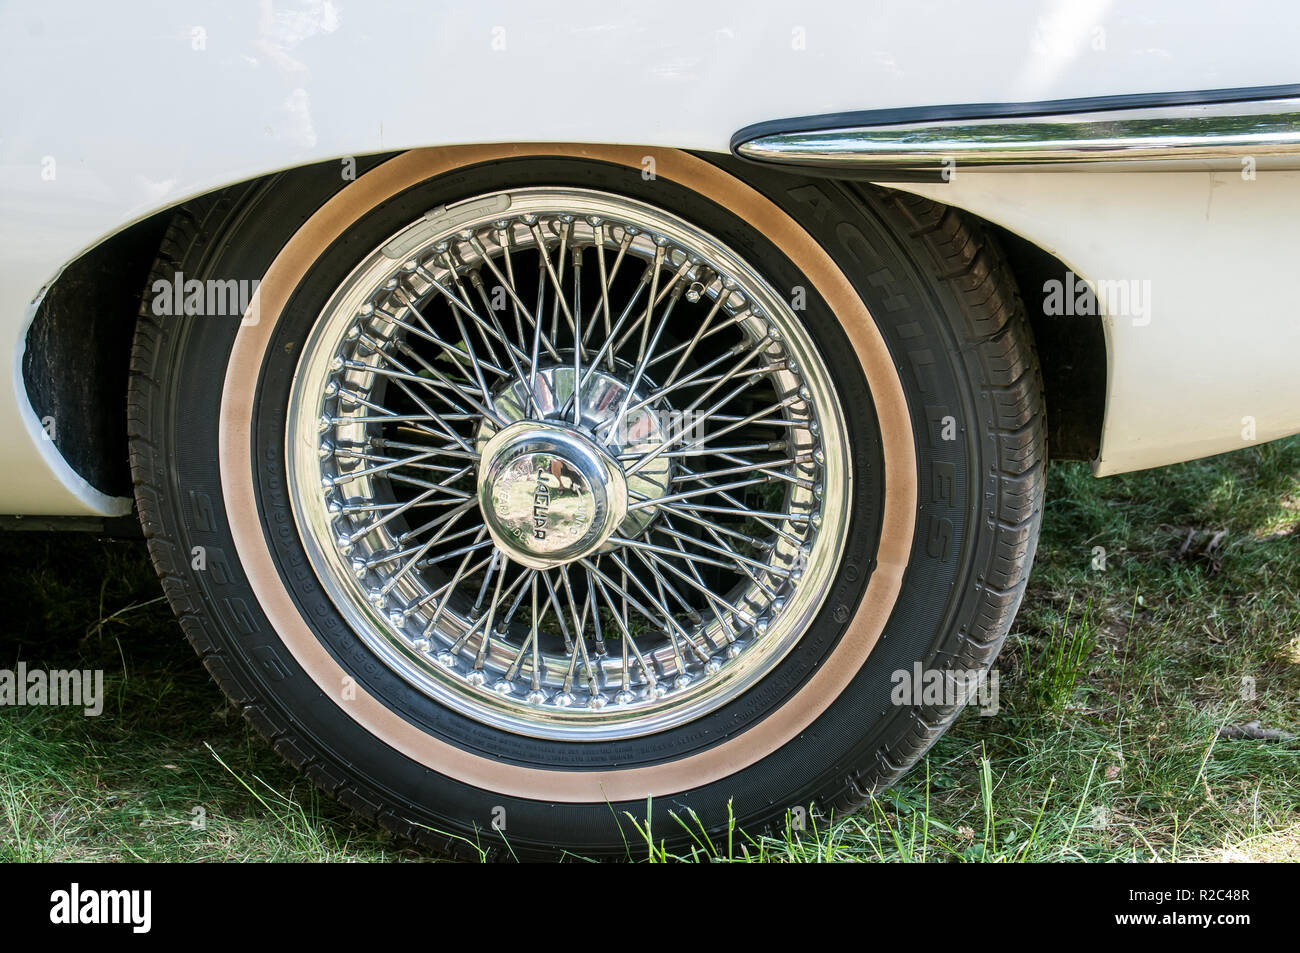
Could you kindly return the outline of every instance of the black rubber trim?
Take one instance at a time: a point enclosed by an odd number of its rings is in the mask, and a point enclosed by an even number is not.
[[[751,140],[765,136],[823,130],[957,120],[1036,116],[1232,102],[1245,102],[1281,98],[1300,97],[1300,83],[1271,86],[1113,95],[1017,103],[989,103],[904,107],[832,113],[766,121],[744,127],[731,138],[730,150],[745,161],[768,165],[773,163],[744,156],[738,152],[739,146]],[[780,163],[796,168],[797,163]]]
[[[0,515],[0,532],[29,532],[57,533],[80,532],[113,539],[143,539],[143,532],[137,515],[132,513],[121,517],[21,515]]]

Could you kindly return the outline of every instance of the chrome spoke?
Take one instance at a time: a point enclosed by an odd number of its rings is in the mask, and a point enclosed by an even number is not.
[[[401,321],[396,316],[384,315],[409,333],[435,344],[465,370],[469,359],[468,354],[437,335],[432,326],[419,309],[414,299],[403,287],[399,286],[395,292],[405,303],[420,324],[419,328]],[[484,361],[482,367],[503,376],[506,372],[495,364]],[[414,356],[418,353],[401,341],[395,342],[406,353]]]
[[[713,553],[731,560],[739,565],[752,567],[760,571],[772,574],[782,578],[788,578],[792,572],[788,569],[740,555],[724,543],[717,545],[706,543],[697,538],[680,533],[665,526],[659,527],[657,531],[674,538],[698,547],[709,553]]]
[[[393,504],[385,516],[356,530],[347,537],[349,541],[353,543],[381,527],[410,509],[418,506],[436,491],[431,488],[403,503]],[[469,504],[461,504],[467,508]]]
[[[521,383],[527,383],[529,376],[519,365],[518,359],[522,358],[529,362],[529,369],[535,366],[536,358],[525,354],[512,342],[505,337],[505,333],[497,320],[485,287],[477,271],[471,274],[473,284],[492,320],[497,336],[504,342],[507,356],[515,375],[515,380]],[[540,414],[541,410],[534,398],[533,394],[529,392],[532,413]]]
[[[628,600],[627,583],[628,579],[640,590],[643,596],[658,613],[664,627],[685,639],[695,650],[702,660],[708,661],[709,653],[703,651],[676,619],[674,613],[663,604],[635,575],[629,571],[627,566],[614,552],[609,556],[623,572],[624,585],[618,590]]]
[[[581,262],[582,248],[576,245],[573,250],[573,271],[574,275],[573,290],[574,303],[573,310],[574,321],[573,332],[574,341],[573,352],[573,373],[574,389],[573,398],[570,402],[573,406],[572,424],[576,427],[581,425],[582,404],[578,390],[578,384],[582,379],[582,360],[585,350],[582,331],[581,286]]]
[[[507,278],[499,269],[478,238],[471,238],[470,244],[483,258],[484,263],[497,279],[513,303],[535,329],[540,325],[540,308],[538,315],[534,315],[519,296],[513,278]],[[551,343],[551,339],[547,338],[539,333],[540,343],[544,344],[551,357],[558,361],[560,356]]]

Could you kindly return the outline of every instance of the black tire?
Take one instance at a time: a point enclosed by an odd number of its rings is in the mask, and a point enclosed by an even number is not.
[[[798,224],[835,263],[869,310],[902,384],[915,459],[910,552],[895,603],[866,660],[803,730],[731,774],[653,798],[653,836],[672,845],[689,837],[671,815],[692,816],[710,833],[726,829],[729,813],[750,834],[784,824],[790,809],[813,807],[843,813],[903,775],[952,723],[966,699],[902,705],[891,699],[900,671],[986,671],[996,656],[1024,592],[1039,529],[1046,459],[1041,376],[1014,280],[993,238],[962,213],[901,192],[766,172],[710,157],[715,172],[742,179]],[[436,849],[463,852],[468,842],[496,857],[623,856],[640,837],[628,819],[648,813],[644,797],[580,801],[485,788],[443,773],[376,737],[305,669],[260,602],[239,555],[222,483],[219,430],[226,373],[240,322],[232,318],[156,316],[147,295],[134,338],[128,411],[136,501],[163,588],[190,641],[221,688],[281,754],[337,799],[399,834]],[[646,182],[638,166],[574,156],[553,157],[542,155],[468,164],[399,192],[371,210],[315,260],[284,309],[258,373],[252,439],[258,522],[281,585],[334,664],[401,721],[433,739],[505,765],[540,767],[556,774],[671,765],[689,756],[706,765],[711,752],[783,712],[868,610],[863,598],[878,567],[885,502],[872,491],[885,465],[876,406],[861,362],[832,308],[813,286],[805,319],[836,378],[853,433],[855,480],[849,551],[826,604],[795,648],[753,691],[685,727],[659,735],[594,744],[528,739],[476,723],[410,688],[356,640],[311,573],[292,523],[284,482],[284,403],[300,345],[329,290],[400,224],[441,203],[514,183],[579,185],[653,199],[716,233],[792,287],[802,279],[787,253],[747,223],[752,215],[694,194],[659,163],[659,181]],[[312,214],[346,185],[332,166],[301,170],[194,201],[176,211],[150,279],[259,279]]]

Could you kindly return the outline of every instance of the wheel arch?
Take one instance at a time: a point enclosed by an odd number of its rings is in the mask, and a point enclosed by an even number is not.
[[[56,426],[50,439],[69,466],[95,489],[115,498],[131,494],[124,406],[130,345],[140,308],[147,305],[148,281],[170,220],[218,197],[238,202],[240,194],[267,187],[320,189],[322,203],[330,196],[319,170],[333,161],[278,172],[204,194],[158,212],[107,237],[66,265],[46,292],[25,335],[21,382],[38,420],[75,421],[75,426]],[[1100,317],[1060,321],[1044,315],[1042,307],[1026,309],[1042,366],[1047,405],[1050,457],[1057,459],[1094,460],[1098,454],[1105,409],[1107,346]],[[1022,301],[1029,305],[1042,299],[1043,282],[1066,274],[1068,266],[1046,250],[992,222],[962,210],[965,217],[979,220],[996,239],[1011,266]],[[391,153],[362,159],[368,168],[392,157]]]

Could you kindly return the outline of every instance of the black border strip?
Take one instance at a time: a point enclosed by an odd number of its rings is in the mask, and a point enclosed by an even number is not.
[[[908,107],[842,112],[765,121],[747,126],[733,135],[730,145],[731,152],[748,161],[771,162],[741,155],[738,148],[746,142],[766,136],[837,129],[958,120],[1039,116],[1176,106],[1186,106],[1300,97],[1300,84],[1271,86],[1113,95],[1017,103],[989,103]]]

